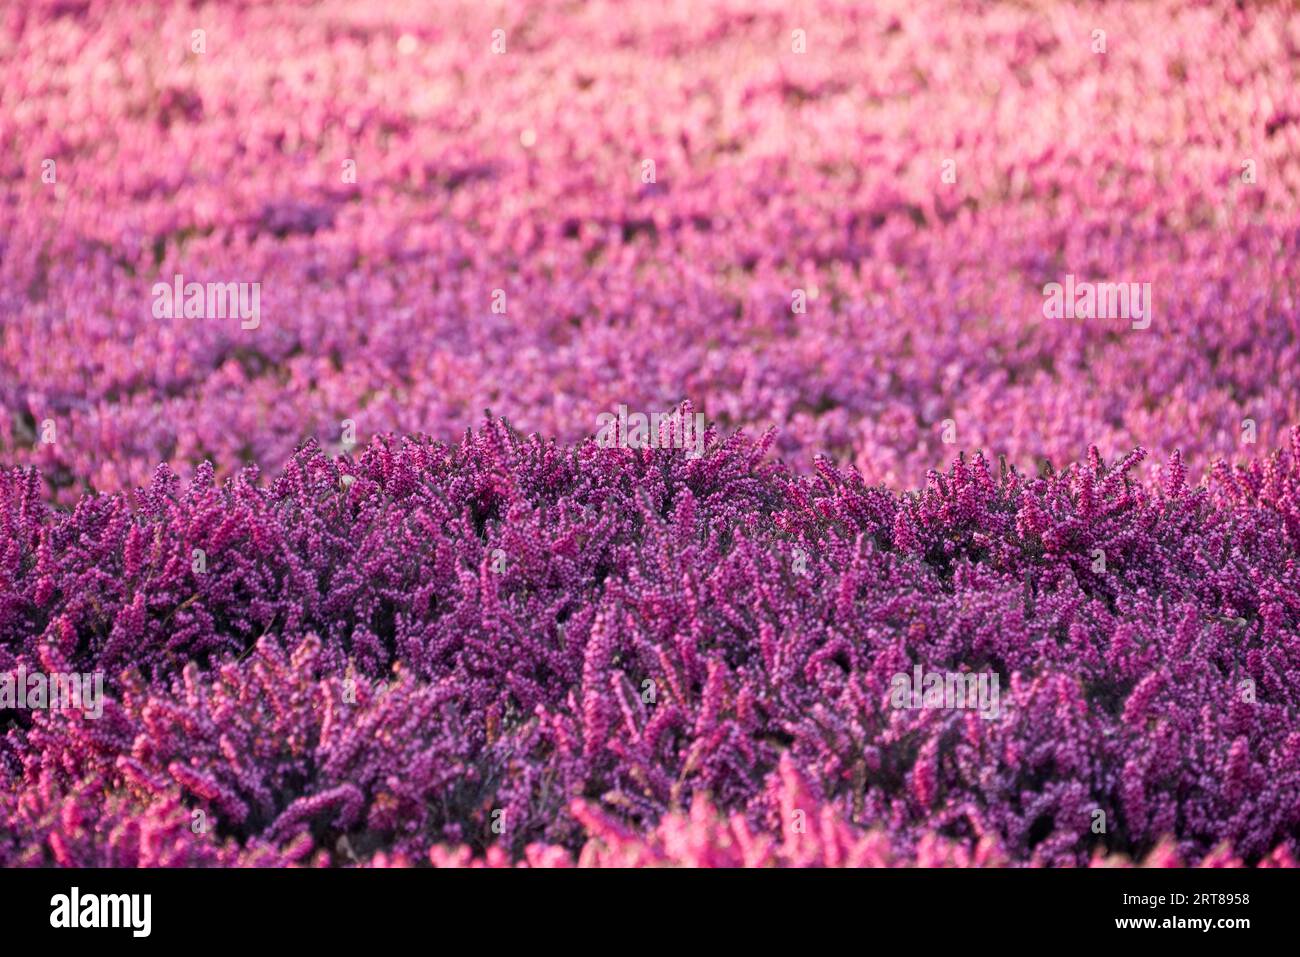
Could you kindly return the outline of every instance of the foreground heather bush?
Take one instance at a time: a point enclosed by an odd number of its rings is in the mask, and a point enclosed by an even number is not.
[[[598,0],[572,5],[520,0],[502,9],[473,0],[211,2],[199,18],[192,0],[24,2],[0,11],[0,463],[39,466],[46,496],[72,506],[88,491],[113,492],[144,483],[157,462],[213,463],[222,478],[252,461],[274,471],[309,437],[338,452],[346,419],[359,436],[421,432],[450,441],[489,407],[523,428],[575,443],[617,402],[649,410],[684,395],[727,428],[780,428],[779,451],[804,469],[818,452],[855,463],[868,481],[908,490],[951,456],[942,423],[954,420],[959,443],[1022,464],[1073,459],[1093,442],[1110,458],[1141,444],[1161,463],[1178,447],[1195,463],[1267,454],[1300,416],[1295,292],[1300,282],[1300,11],[1295,4],[1196,0],[1043,3],[876,0],[871,3],[700,0],[687,4]],[[1044,319],[1042,287],[1065,276],[1153,284],[1152,325]],[[261,323],[154,316],[151,287],[180,274],[193,281],[261,282]],[[189,49],[196,17],[208,33],[205,54]],[[494,29],[506,31],[507,53],[489,51]],[[792,29],[806,31],[807,54],[792,52]],[[1244,418],[1258,424],[1257,444],[1242,443]],[[656,162],[656,182],[641,182],[643,160]],[[794,290],[807,292],[806,313],[792,312]],[[492,311],[495,289],[508,296],[506,313]]]
[[[709,434],[707,454],[569,446],[519,436],[498,421],[449,446],[417,439],[374,443],[356,462],[304,448],[268,487],[249,472],[219,486],[204,468],[186,485],[165,469],[134,495],[90,497],[66,513],[43,504],[36,475],[13,469],[0,480],[0,670],[107,671],[110,700],[98,722],[76,712],[1,712],[0,807],[8,842],[0,860],[28,862],[366,860],[378,852],[422,860],[429,845],[450,844],[518,859],[536,842],[579,852],[597,819],[642,835],[701,796],[757,833],[780,832],[786,811],[765,781],[782,761],[805,778],[809,798],[853,827],[879,831],[892,854],[913,860],[927,837],[961,848],[993,847],[1011,863],[1080,864],[1105,851],[1142,859],[1168,837],[1172,854],[1194,863],[1219,846],[1248,863],[1297,850],[1300,727],[1295,720],[1300,629],[1300,430],[1288,450],[1235,471],[1220,463],[1193,489],[1175,455],[1154,484],[1131,479],[1141,451],[1108,466],[1099,456],[1035,478],[962,458],[916,493],[898,496],[821,462],[814,476],[797,476],[766,456],[772,440]],[[895,708],[890,682],[920,666],[929,671],[996,675],[1003,693],[996,718],[961,708]],[[183,833],[199,811],[206,829]]]

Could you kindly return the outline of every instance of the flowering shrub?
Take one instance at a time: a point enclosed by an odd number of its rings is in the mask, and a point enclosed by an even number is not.
[[[257,866],[402,864],[1076,865],[1133,861],[1291,865],[1300,847],[1300,452],[1296,289],[1300,278],[1300,7],[1210,0],[1057,4],[712,0],[702,3],[383,2],[27,0],[0,14],[0,864]],[[670,410],[713,422],[702,442],[592,440],[615,413]],[[32,674],[102,678],[102,716],[9,691]],[[1044,296],[1129,282],[1151,294],[1140,324],[1097,303],[1053,313]]]
[[[869,482],[910,489],[961,448],[982,448],[1022,466],[1071,460],[1093,442],[1110,458],[1141,444],[1161,463],[1177,448],[1193,462],[1264,457],[1299,419],[1296,287],[1300,279],[1300,12],[1294,5],[1164,0],[1149,3],[953,4],[948,0],[883,0],[871,4],[730,0],[674,5],[598,0],[574,9],[524,1],[500,9],[473,1],[362,3],[228,2],[210,5],[48,1],[7,4],[0,23],[0,343],[0,462],[40,465],[48,494],[72,507],[86,490],[110,492],[144,483],[158,462],[278,469],[306,437],[337,453],[349,419],[362,446],[375,434],[423,432],[450,442],[490,408],[521,428],[574,443],[614,407],[661,409],[687,397],[725,429],[779,427],[778,450],[805,468],[819,452],[856,465]],[[1115,322],[1044,318],[1042,288],[1066,278],[1151,283],[1155,319],[1143,332]],[[261,324],[245,331],[238,319],[156,317],[151,289],[179,274],[194,282],[261,282]],[[1244,418],[1257,423],[1257,443],[1242,443]],[[794,53],[793,30],[805,31],[806,53]]]
[[[515,433],[498,420],[451,446],[419,439],[374,443],[354,462],[305,448],[265,487],[246,473],[217,486],[206,468],[185,488],[165,467],[138,493],[88,498],[70,513],[43,504],[34,474],[13,469],[0,481],[2,666],[108,672],[111,695],[98,722],[75,711],[7,713],[4,792],[15,859],[84,862],[131,859],[147,823],[159,860],[203,854],[350,862],[380,851],[415,859],[432,843],[519,856],[538,841],[577,851],[597,819],[643,834],[702,795],[762,833],[780,830],[788,813],[762,782],[783,760],[805,777],[811,796],[854,827],[878,829],[894,853],[913,854],[928,834],[963,846],[985,841],[1015,863],[1082,863],[1101,850],[1141,857],[1169,836],[1179,857],[1195,861],[1222,844],[1247,861],[1295,849],[1300,761],[1295,672],[1300,616],[1300,429],[1288,450],[1246,467],[1215,466],[1207,483],[1192,489],[1176,454],[1153,487],[1131,480],[1142,451],[1108,465],[1099,456],[1035,478],[962,457],[917,493],[898,496],[824,463],[799,476],[768,456],[772,440],[709,434],[702,459],[671,449],[571,448]],[[993,673],[1005,689],[998,712],[897,707],[890,684],[919,664],[932,671]],[[174,841],[184,808],[209,822],[198,848]],[[202,573],[189,560],[195,547],[207,553]]]

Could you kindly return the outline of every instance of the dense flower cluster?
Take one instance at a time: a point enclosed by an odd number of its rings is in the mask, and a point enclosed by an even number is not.
[[[1160,462],[1178,447],[1194,462],[1263,457],[1299,418],[1296,287],[1300,284],[1300,11],[1294,5],[1215,2],[954,4],[952,0],[659,2],[485,5],[475,0],[340,2],[27,0],[0,11],[0,461],[40,465],[49,494],[72,506],[84,492],[134,488],[161,460],[190,466],[211,459],[221,477],[252,461],[274,470],[308,437],[337,452],[347,419],[363,444],[375,434],[420,432],[450,441],[489,409],[525,429],[575,442],[615,405],[661,410],[687,397],[724,428],[779,429],[780,451],[805,468],[819,452],[856,465],[869,481],[909,489],[959,448],[982,448],[1022,466],[1072,459],[1093,442],[1109,457],[1141,444]],[[1042,288],[1067,277],[1152,283],[1155,319],[1143,332],[1121,321],[1045,319]],[[154,315],[151,288],[180,274],[192,281],[261,283],[261,322]],[[1258,443],[1242,443],[1245,418],[1254,420]]]
[[[8,730],[0,756],[1,861],[99,863],[187,861],[364,861],[377,852],[416,860],[441,843],[518,859],[539,842],[575,852],[607,822],[641,836],[703,797],[757,835],[783,832],[792,811],[765,783],[775,769],[800,774],[814,807],[905,856],[934,839],[1026,864],[1082,863],[1103,851],[1141,858],[1169,837],[1171,853],[1195,862],[1222,845],[1247,862],[1297,850],[1300,800],[1300,430],[1270,459],[1233,469],[1220,462],[1193,488],[1176,454],[1152,486],[1132,480],[1143,451],[1106,464],[1095,448],[1084,462],[1034,476],[966,456],[902,497],[823,461],[807,476],[771,458],[772,440],[707,432],[707,453],[557,444],[493,421],[453,446],[412,438],[374,443],[355,461],[306,447],[267,485],[249,471],[219,485],[206,468],[187,486],[164,467],[137,493],[86,498],[70,513],[44,503],[35,473],[14,468],[0,479],[0,670],[106,671],[109,698],[98,721],[74,710],[0,711]],[[993,675],[1002,689],[998,711],[899,707],[891,683],[915,669]],[[610,854],[659,855],[641,845]]]
[[[28,0],[0,12],[0,865],[830,865],[1293,864],[1300,849],[1300,528],[1300,228],[1300,7],[1207,0],[1067,4],[714,0],[701,3],[231,0],[215,3]],[[674,409],[712,422],[699,457],[667,440],[635,449],[593,441],[601,413]],[[1049,316],[1044,287],[1072,282],[1150,284],[1151,322]],[[54,705],[55,675],[102,678],[102,713]],[[171,302],[172,282],[209,289],[204,301]],[[230,311],[256,286],[256,321]],[[978,688],[981,708],[943,695]]]

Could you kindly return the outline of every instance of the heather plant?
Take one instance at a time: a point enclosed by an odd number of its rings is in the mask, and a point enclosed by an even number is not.
[[[303,9],[293,0],[192,4],[31,1],[0,11],[0,689],[29,674],[96,675],[96,710],[0,706],[0,864],[151,866],[454,864],[759,866],[1293,864],[1300,832],[1300,563],[1300,409],[1295,291],[1300,253],[1300,11],[1291,5],[1163,0],[1140,4],[809,3],[721,0],[689,5],[412,2]],[[898,706],[899,674],[998,691],[996,707]]]
[[[1288,450],[1236,470],[1221,463],[1194,489],[1176,455],[1153,486],[1134,480],[1141,450],[1108,465],[1094,448],[1085,461],[1033,477],[962,456],[916,493],[899,496],[825,462],[801,476],[771,457],[773,439],[709,433],[701,459],[671,448],[564,447],[491,421],[453,447],[426,440],[376,441],[354,460],[306,447],[266,486],[246,473],[218,486],[205,468],[187,485],[165,468],[133,495],[96,496],[69,513],[44,504],[32,473],[14,469],[0,485],[0,513],[12,533],[4,555],[5,667],[34,661],[51,670],[102,668],[112,676],[103,716],[5,713],[10,799],[40,786],[54,803],[89,778],[120,799],[202,810],[213,836],[246,854],[321,855],[340,863],[446,843],[518,858],[532,842],[579,850],[585,823],[571,812],[577,800],[640,834],[701,797],[769,832],[782,822],[763,781],[784,759],[805,776],[812,794],[856,827],[880,829],[897,853],[911,853],[928,834],[971,848],[988,839],[1015,863],[1080,863],[1103,851],[1142,857],[1166,838],[1179,858],[1195,861],[1222,845],[1251,863],[1280,847],[1294,853],[1300,736],[1294,721],[1300,430]],[[914,668],[996,674],[1003,692],[995,718],[965,709],[892,707],[892,676]],[[187,560],[196,543],[209,555],[203,574]]]
[[[204,53],[191,48],[197,18],[190,3],[162,0],[149,8],[99,1],[8,4],[0,33],[0,462],[40,466],[44,495],[72,508],[86,491],[113,492],[144,484],[160,460],[189,468],[209,459],[222,479],[253,462],[272,474],[309,437],[333,452],[342,419],[358,422],[360,445],[374,435],[424,433],[451,442],[488,407],[525,429],[576,443],[608,409],[662,410],[684,395],[726,429],[779,427],[779,451],[801,470],[825,453],[902,492],[961,449],[983,448],[1029,471],[1042,460],[1071,461],[1092,442],[1109,458],[1144,445],[1157,465],[1179,448],[1200,468],[1217,458],[1265,458],[1300,416],[1294,381],[1300,187],[1300,13],[1293,5],[1210,2],[991,4],[955,9],[945,0],[810,4],[800,13],[805,52],[794,53],[786,4],[716,0],[679,8],[598,0],[577,11],[523,2],[505,14],[465,0],[333,7],[315,18],[291,2],[223,3],[203,12]],[[1092,283],[1149,283],[1155,309],[1149,324],[1044,317],[1043,287],[1074,276]],[[259,322],[155,314],[153,289],[175,279],[261,284]]]

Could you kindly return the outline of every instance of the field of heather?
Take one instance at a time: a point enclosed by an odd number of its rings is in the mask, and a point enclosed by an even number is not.
[[[1300,832],[1300,5],[1197,0],[1130,3],[790,0],[383,0],[27,0],[0,5],[0,866],[869,866],[1296,865]]]

